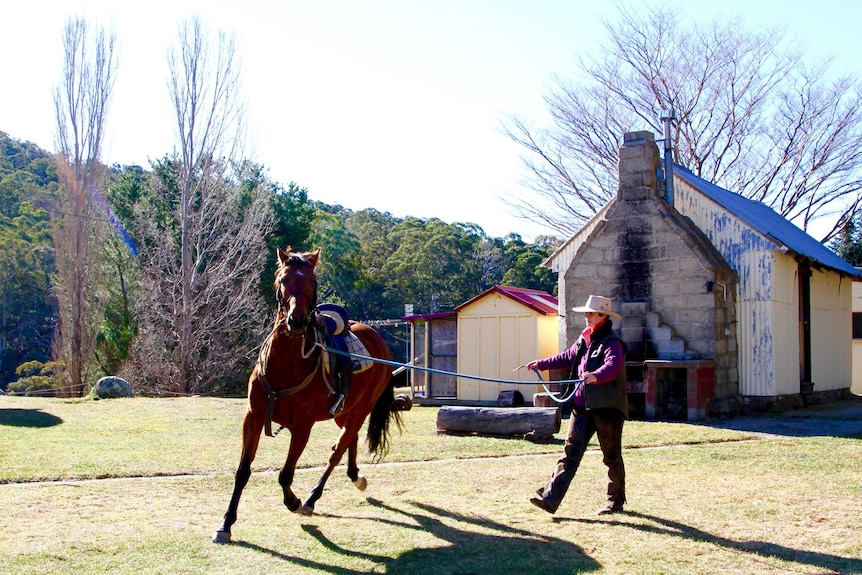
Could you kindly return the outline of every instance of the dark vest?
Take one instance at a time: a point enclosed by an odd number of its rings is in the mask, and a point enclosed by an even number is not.
[[[586,385],[584,390],[586,409],[594,409],[611,408],[620,411],[627,419],[629,414],[626,387],[627,376],[624,367],[622,371],[614,381],[597,384]],[[625,358],[626,344],[612,331],[612,322],[608,319],[592,337],[589,350],[585,350],[585,341],[580,339],[574,368],[579,365],[585,351],[589,353],[586,365],[586,371],[593,372],[604,364],[605,349],[612,340],[618,340],[622,344],[623,354],[622,360],[625,365]]]

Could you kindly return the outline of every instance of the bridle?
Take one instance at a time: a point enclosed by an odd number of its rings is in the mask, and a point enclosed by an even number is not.
[[[277,306],[277,321],[272,331],[261,348],[258,359],[258,378],[268,398],[265,420],[265,435],[272,437],[278,434],[281,428],[272,433],[272,418],[275,402],[278,398],[294,394],[306,388],[313,380],[318,370],[322,368],[322,353],[318,355],[314,368],[309,373],[298,385],[274,390],[266,377],[265,368],[273,339],[282,326],[286,326],[286,336],[299,335],[302,339],[300,350],[303,359],[309,358],[317,347],[314,341],[320,336],[317,332],[317,281],[315,276],[312,283],[312,295],[309,299],[301,289],[282,296],[283,271],[280,270],[275,283]],[[291,325],[291,319],[288,314],[290,309],[290,300],[299,297],[308,298],[308,310],[301,326]],[[295,254],[291,254],[283,267],[302,266],[312,267],[305,259]],[[306,352],[306,343],[310,340],[311,344]]]
[[[310,298],[301,290],[296,290],[287,294],[282,294],[282,287],[284,276],[284,268],[279,272],[275,285],[276,297],[278,307],[277,316],[280,320],[279,324],[286,323],[289,332],[298,331],[303,333],[316,324],[317,316],[317,304],[318,284],[316,276],[312,275],[312,294]],[[298,325],[292,324],[289,312],[291,299],[295,300],[300,297],[308,300],[308,309],[303,322]],[[299,254],[290,254],[286,262],[282,264],[283,268],[313,267]]]

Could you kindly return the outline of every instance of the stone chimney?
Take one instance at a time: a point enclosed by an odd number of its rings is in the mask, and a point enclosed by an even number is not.
[[[654,204],[659,201],[657,171],[661,163],[653,132],[642,131],[624,134],[624,141],[619,153],[619,185],[617,199],[626,215],[619,236],[619,253],[621,261],[619,280],[622,301],[648,301],[652,295],[651,274],[651,247],[653,243],[653,229],[651,218],[655,211]]]
[[[613,324],[629,346],[628,360],[715,360],[715,396],[720,397],[736,392],[730,384],[736,381],[735,302],[733,298],[736,274],[702,231],[688,218],[680,214],[664,199],[664,182],[658,179],[662,162],[652,131],[625,133],[619,153],[619,186],[617,195],[605,210],[603,222],[594,223],[580,243],[564,276],[565,302],[584,302],[591,293],[613,297],[615,310],[624,317]],[[567,322],[567,339],[570,346],[582,328],[582,319],[570,317]],[[728,286],[727,290],[711,290],[716,283]]]
[[[658,170],[662,164],[658,148],[655,144],[654,133],[646,131],[632,132],[624,134],[624,141],[619,152],[619,184],[618,197],[624,201],[633,201],[652,200],[658,193]]]

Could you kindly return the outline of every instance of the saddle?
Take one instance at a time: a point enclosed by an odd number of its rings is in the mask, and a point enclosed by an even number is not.
[[[368,351],[356,335],[350,331],[350,323],[347,312],[343,307],[336,304],[322,304],[317,307],[318,315],[322,321],[324,345],[336,351],[330,351],[323,353],[324,372],[331,375],[335,385],[333,391],[336,400],[329,412],[334,416],[341,412],[350,384],[352,374],[361,372],[370,368],[373,362],[369,359],[358,358],[357,355],[368,356]]]

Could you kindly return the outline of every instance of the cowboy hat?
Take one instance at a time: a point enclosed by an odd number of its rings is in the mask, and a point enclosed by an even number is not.
[[[579,312],[594,312],[604,314],[615,319],[619,319],[622,317],[611,310],[611,299],[601,296],[593,295],[589,295],[588,299],[585,305],[572,308],[572,311]]]

